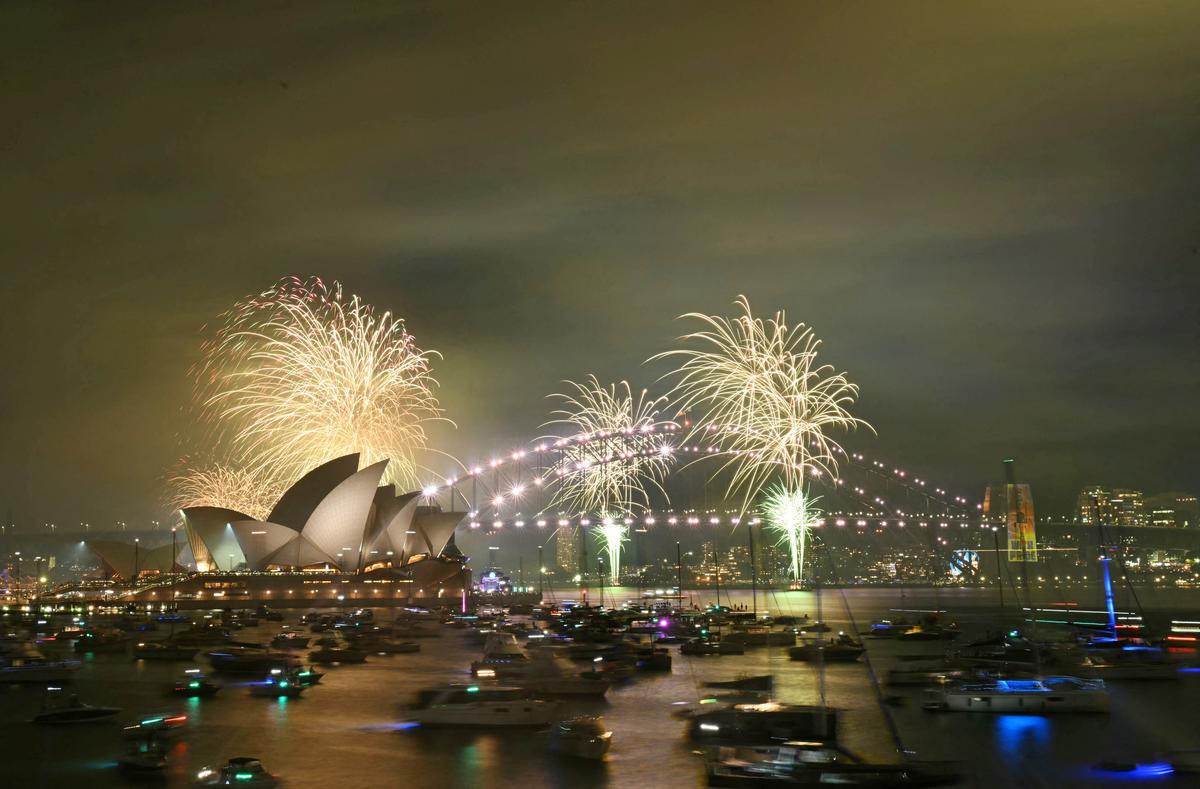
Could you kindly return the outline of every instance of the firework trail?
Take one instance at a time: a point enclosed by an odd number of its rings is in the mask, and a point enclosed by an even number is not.
[[[802,490],[792,490],[780,483],[767,490],[764,503],[764,513],[768,526],[780,534],[779,544],[787,546],[791,560],[791,571],[793,580],[799,581],[803,580],[805,556],[810,528],[819,520],[820,512],[815,506],[818,498],[808,498]]]
[[[268,490],[282,490],[315,466],[335,457],[358,451],[364,465],[388,458],[387,480],[408,487],[419,486],[420,455],[427,450],[429,425],[445,419],[437,399],[430,362],[440,355],[419,348],[402,321],[388,312],[378,312],[355,295],[344,299],[340,284],[289,276],[257,296],[246,298],[226,314],[214,336],[203,347],[203,359],[193,370],[196,406],[223,465],[253,477]],[[176,480],[175,487],[199,498],[209,477],[200,474]]]
[[[624,544],[628,538],[629,527],[616,516],[605,515],[594,531],[595,540],[607,557],[610,580],[614,585],[619,583],[621,554]]]
[[[555,410],[546,426],[563,425],[573,434],[583,434],[587,440],[562,446],[549,478],[558,483],[553,502],[565,510],[583,514],[597,514],[612,511],[622,512],[648,508],[651,491],[667,495],[660,484],[673,460],[672,448],[663,437],[653,431],[662,398],[648,398],[645,389],[635,396],[626,381],[604,387],[595,376],[590,376],[582,383],[567,381],[573,392],[550,395],[561,402],[562,408]]]
[[[740,494],[745,512],[772,478],[780,478],[788,490],[803,491],[806,478],[824,475],[836,478],[836,456],[844,450],[826,431],[871,426],[848,411],[857,398],[859,388],[831,366],[817,361],[820,342],[806,325],[789,326],[782,311],[765,321],[754,317],[747,299],[742,295],[735,301],[743,313],[735,318],[690,313],[681,317],[702,321],[705,328],[683,336],[680,341],[698,346],[670,350],[651,358],[679,360],[678,367],[665,376],[676,379],[671,394],[673,407],[693,415],[693,439],[697,432],[719,448],[724,463],[720,470],[731,470],[728,494]]]

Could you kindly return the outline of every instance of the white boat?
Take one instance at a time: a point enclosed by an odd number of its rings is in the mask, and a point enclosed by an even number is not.
[[[997,679],[979,682],[951,682],[939,690],[929,690],[931,701],[925,705],[926,709],[954,711],[1012,713],[1085,712],[1109,712],[1109,695],[1103,680],[1072,677],[1053,676],[1035,679]]]
[[[494,678],[505,679],[516,676],[523,676],[531,660],[520,647],[514,634],[498,632],[488,634],[485,644],[482,660],[473,662],[471,668],[473,675],[482,678]]]
[[[595,671],[579,672],[577,666],[561,654],[559,649],[542,649],[537,651],[536,657],[529,661],[523,673],[513,677],[509,681],[539,696],[583,696],[599,698],[604,696],[612,685],[611,681],[600,672]]]
[[[453,685],[421,691],[416,702],[408,711],[411,720],[426,726],[491,727],[526,727],[547,725],[560,717],[558,703],[531,698],[528,691],[513,687],[492,687],[480,685]]]

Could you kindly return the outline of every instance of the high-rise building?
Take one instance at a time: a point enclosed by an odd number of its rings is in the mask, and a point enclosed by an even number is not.
[[[1140,527],[1148,525],[1149,521],[1147,517],[1143,494],[1139,491],[1119,488],[1112,489],[1101,486],[1090,486],[1082,490],[1077,499],[1076,521],[1082,525],[1098,525],[1110,527]]]
[[[579,564],[578,560],[579,554],[579,527],[564,527],[559,529],[555,537],[556,562],[560,569],[572,575],[579,573]]]

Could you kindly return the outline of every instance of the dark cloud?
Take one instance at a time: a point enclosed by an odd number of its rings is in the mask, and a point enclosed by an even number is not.
[[[864,385],[861,410],[881,435],[853,441],[975,493],[1003,456],[1016,455],[1042,498],[1060,507],[1083,482],[1127,483],[1152,489],[1196,488],[1197,296],[1200,290],[1194,143],[1200,138],[1200,13],[1192,2],[1129,5],[1070,3],[949,9],[943,4],[849,5],[799,4],[449,6],[387,3],[120,6],[7,5],[0,28],[0,85],[7,121],[0,130],[0,246],[5,264],[2,498],[23,521],[153,517],[159,478],[178,450],[174,436],[201,325],[237,298],[289,273],[319,273],[406,317],[421,341],[443,351],[443,400],[461,427],[445,444],[464,457],[535,434],[557,380],[591,373],[651,383],[656,371],[640,363],[683,329],[672,317],[687,310],[722,311],[742,291],[763,311],[781,308],[818,328],[830,359]]]

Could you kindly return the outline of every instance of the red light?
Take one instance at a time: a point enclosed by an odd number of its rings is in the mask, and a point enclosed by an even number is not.
[[[1173,636],[1168,636],[1166,640],[1170,641],[1174,641],[1189,642],[1193,643],[1197,641],[1197,637],[1191,636],[1181,636],[1171,635]]]
[[[164,719],[164,722],[169,724],[186,722],[187,718],[187,715],[178,715],[180,716],[171,717]]]

